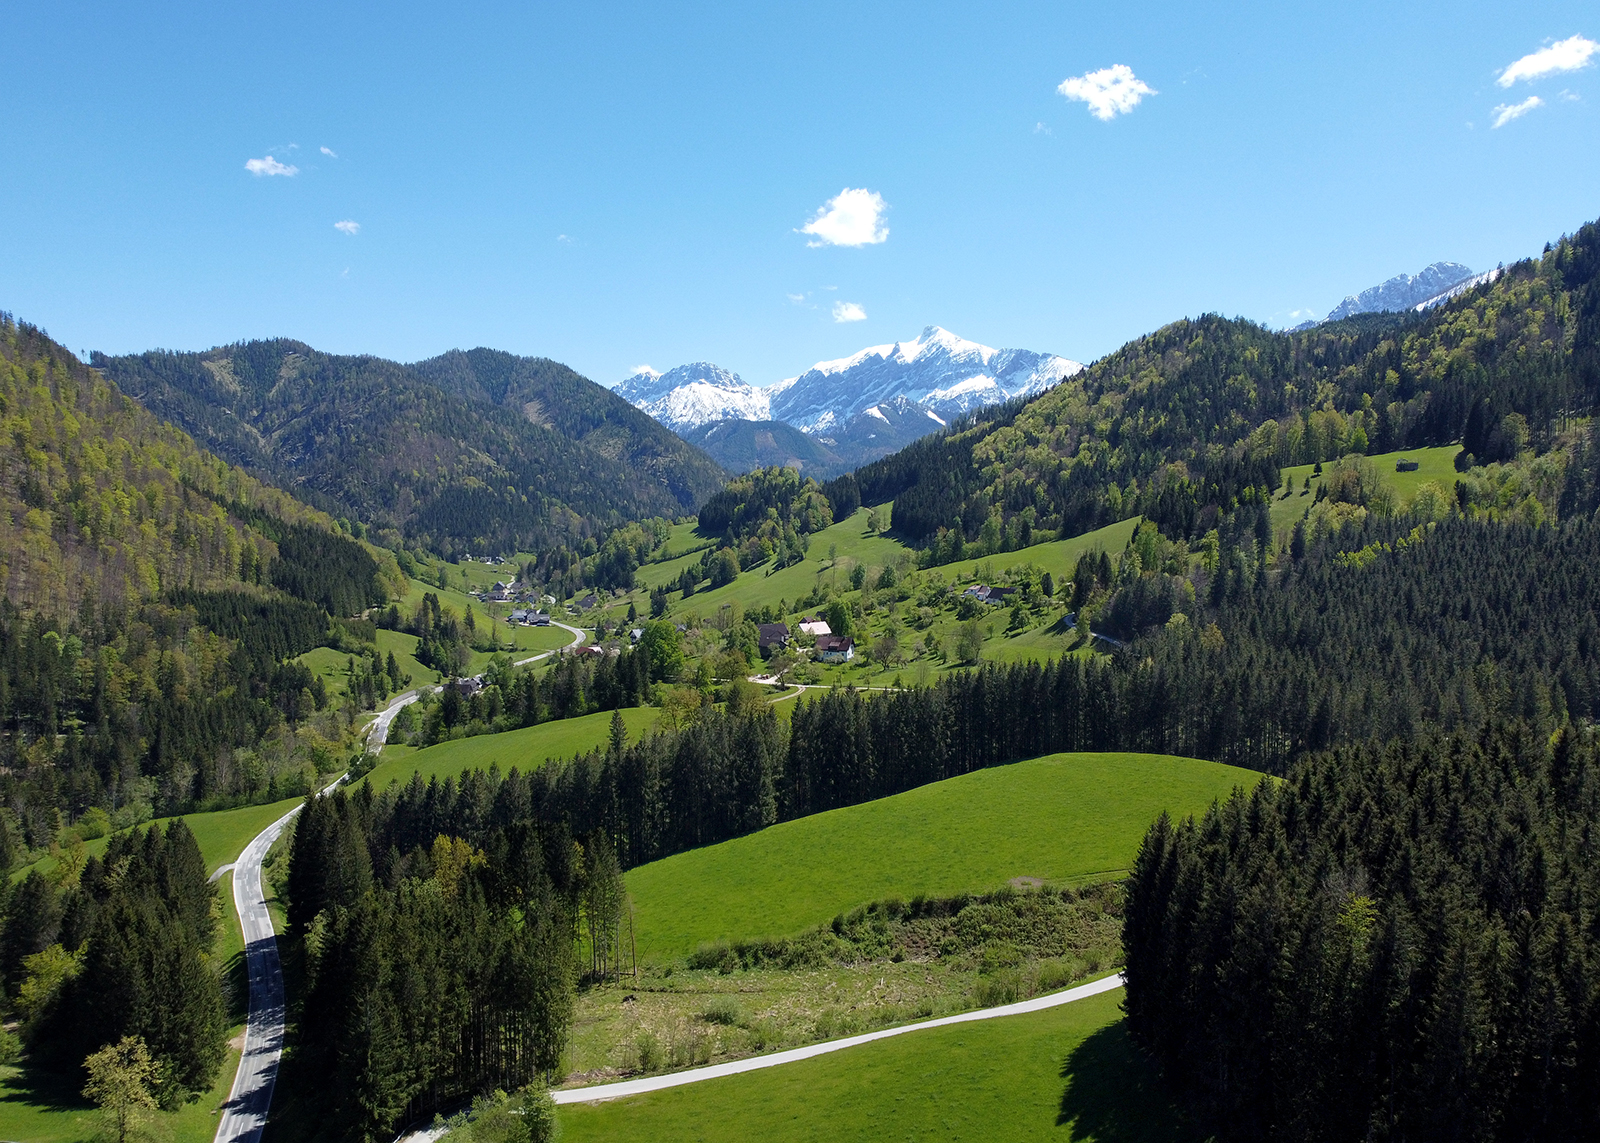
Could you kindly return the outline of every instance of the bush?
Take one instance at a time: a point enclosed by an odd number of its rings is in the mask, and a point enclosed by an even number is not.
[[[737,1000],[730,996],[716,996],[710,1001],[701,1016],[707,1022],[731,1027],[741,1024],[743,1020],[743,1012]]]

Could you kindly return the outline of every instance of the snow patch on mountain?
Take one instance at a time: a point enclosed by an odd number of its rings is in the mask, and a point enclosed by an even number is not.
[[[647,369],[630,377],[617,386],[616,393],[675,431],[697,428],[714,422],[732,419],[759,421],[770,419],[770,394],[747,384],[738,375],[710,363],[700,362],[680,366],[662,373]]]
[[[1472,277],[1474,272],[1465,265],[1452,262],[1436,262],[1415,275],[1402,274],[1346,298],[1330,312],[1325,320],[1334,321],[1360,313],[1404,310],[1423,307]]]
[[[773,416],[814,434],[898,396],[926,407],[944,420],[977,408],[1018,397],[1038,394],[1084,368],[1080,363],[1054,355],[1018,349],[998,350],[961,338],[938,326],[928,326],[916,340],[870,347],[846,358],[818,363],[805,372],[769,388]]]

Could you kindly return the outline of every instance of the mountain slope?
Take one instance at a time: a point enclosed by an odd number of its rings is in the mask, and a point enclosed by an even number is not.
[[[0,314],[0,742],[0,798],[15,816],[0,815],[0,868],[16,849],[48,845],[61,823],[97,805],[123,826],[159,811],[296,796],[313,788],[318,768],[333,763],[342,730],[321,683],[292,658],[316,646],[342,642],[358,614],[406,590],[392,556],[371,551],[338,529],[329,517],[209,454],[35,328]]]
[[[716,466],[629,411],[611,394],[554,364],[483,351],[440,358],[416,368],[374,357],[325,355],[300,342],[277,340],[237,344],[200,353],[153,352],[126,357],[95,356],[94,363],[158,415],[173,421],[222,456],[294,489],[328,509],[364,521],[389,545],[410,544],[451,555],[466,551],[503,551],[561,542],[620,520],[688,512],[716,482]]]
[[[775,466],[794,468],[806,475],[824,479],[849,469],[851,465],[826,443],[782,422],[728,419],[698,427],[682,429],[685,439],[702,449],[730,472],[740,474]]]
[[[1511,459],[1525,444],[1545,448],[1564,417],[1594,408],[1600,393],[1600,226],[1589,224],[1536,259],[1508,267],[1496,278],[1420,314],[1366,314],[1288,335],[1211,315],[1176,322],[1123,347],[1038,398],[969,427],[924,441],[858,470],[855,477],[863,503],[895,499],[894,526],[912,540],[941,542],[946,530],[972,540],[988,527],[995,543],[1008,543],[1020,529],[1059,529],[1070,536],[1137,513],[1152,518],[1171,536],[1199,537],[1241,500],[1277,487],[1279,466],[1460,440],[1479,462]]]
[[[519,357],[502,351],[480,348],[465,352],[457,350],[415,364],[410,368],[447,391],[519,413],[532,424],[546,427],[636,474],[646,483],[663,488],[677,505],[695,505],[720,484],[722,475],[715,462],[616,393],[594,383],[563,364],[544,358]]]

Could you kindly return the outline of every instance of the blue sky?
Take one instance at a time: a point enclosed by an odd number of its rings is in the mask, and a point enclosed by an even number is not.
[[[494,6],[163,3],[138,9],[72,2],[7,6],[0,183],[0,305],[80,350],[197,349],[251,337],[294,336],[322,349],[413,359],[476,344],[553,357],[609,384],[638,366],[712,360],[764,385],[824,359],[942,325],[973,340],[1092,359],[1172,319],[1211,310],[1283,325],[1383,279],[1445,258],[1488,269],[1600,215],[1600,57],[1600,10],[1591,3],[1157,6],[1079,5]],[[1150,89],[1122,113],[1061,94],[1100,91],[1093,74],[1121,65],[1119,90]],[[855,224],[818,214],[848,187]],[[1558,43],[1561,69],[1514,63]]]

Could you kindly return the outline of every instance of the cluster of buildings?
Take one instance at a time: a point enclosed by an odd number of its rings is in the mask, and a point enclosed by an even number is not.
[[[541,605],[544,601],[539,598],[527,587],[514,581],[498,581],[491,588],[471,593],[473,597],[487,604],[502,603],[515,605],[508,615],[508,622],[524,626],[550,626],[550,614]]]
[[[854,657],[853,637],[833,634],[828,623],[822,620],[805,617],[797,626],[799,633],[814,637],[813,653],[818,661],[826,663],[839,663],[852,661]],[[764,658],[789,647],[792,637],[788,624],[780,623],[757,624],[759,650]]]

